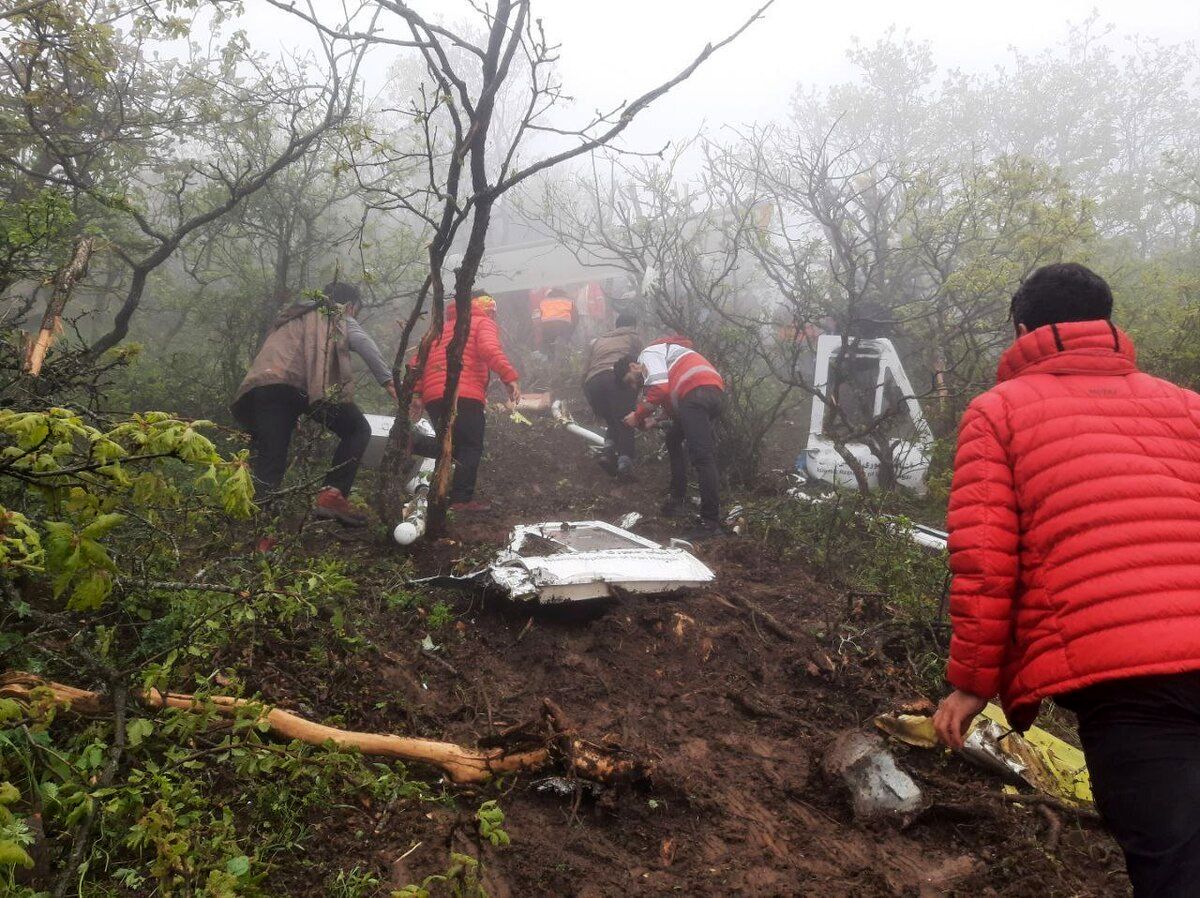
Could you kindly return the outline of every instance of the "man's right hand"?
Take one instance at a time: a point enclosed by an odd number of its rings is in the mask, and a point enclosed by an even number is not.
[[[504,385],[508,394],[509,400],[514,406],[520,401],[522,394],[518,380]]]
[[[419,397],[414,395],[410,403],[408,411],[409,420],[414,423],[420,420],[423,415],[425,410],[423,401]]]
[[[971,723],[987,704],[987,700],[961,690],[957,689],[941,701],[933,718],[934,728],[940,740],[954,750],[962,750],[964,742],[964,738]]]

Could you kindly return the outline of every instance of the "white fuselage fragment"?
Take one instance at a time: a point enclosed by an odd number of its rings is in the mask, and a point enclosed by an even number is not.
[[[856,397],[863,418],[878,422],[889,416],[894,420],[901,418],[912,438],[893,438],[888,440],[896,482],[922,496],[926,491],[925,480],[930,466],[933,436],[894,346],[889,339],[861,339],[845,341],[838,335],[821,335],[817,341],[813,388],[820,396],[829,395],[833,378],[830,371],[832,365],[861,366],[870,376],[866,383],[854,383],[853,378],[843,376],[843,391],[870,393]],[[826,423],[828,410],[825,400],[813,397],[808,440],[804,452],[797,461],[797,468],[811,479],[838,486],[853,487],[857,482],[853,471],[839,451]],[[860,440],[841,444],[864,471],[869,489],[878,489],[880,461],[870,446]],[[889,409],[885,400],[891,385],[897,406]],[[845,396],[831,397],[830,401],[845,402]],[[863,427],[869,422],[865,420],[854,423]]]
[[[512,599],[549,605],[605,598],[621,593],[658,594],[702,586],[713,581],[714,573],[691,553],[681,548],[664,547],[621,528],[599,521],[549,522],[516,527],[512,532],[509,545],[489,568],[489,579]]]

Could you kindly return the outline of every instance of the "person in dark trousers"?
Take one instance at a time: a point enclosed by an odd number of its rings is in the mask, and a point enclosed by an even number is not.
[[[611,475],[627,477],[633,473],[635,453],[635,431],[622,420],[637,407],[637,391],[621,377],[616,376],[614,365],[624,357],[636,358],[644,346],[637,330],[637,318],[632,312],[622,312],[617,318],[614,329],[595,338],[589,345],[585,359],[583,387],[584,394],[593,411],[606,425],[606,441],[602,464]]]
[[[662,512],[669,516],[682,516],[686,513],[687,471],[683,447],[696,471],[700,497],[700,525],[689,534],[697,540],[722,533],[719,491],[719,476],[716,458],[716,422],[721,415],[724,401],[724,380],[709,361],[691,347],[690,341],[680,337],[670,337],[647,346],[633,362],[627,357],[617,363],[613,371],[635,389],[644,389],[643,401],[624,420],[630,427],[644,429],[650,427],[656,411],[664,413],[671,421],[665,440],[669,456],[671,472],[668,497]]]
[[[516,403],[520,398],[519,375],[505,354],[494,317],[496,305],[492,296],[481,293],[472,298],[470,329],[463,353],[452,442],[455,467],[449,495],[451,509],[460,512],[482,512],[491,509],[491,504],[474,498],[478,472],[484,449],[486,395],[492,372],[496,373],[506,388],[510,401]],[[410,414],[413,419],[419,418],[422,410],[427,411],[439,436],[444,433],[448,416],[448,406],[445,400],[447,352],[455,327],[455,309],[452,304],[447,310],[447,319],[440,337],[431,349]],[[437,439],[413,436],[413,453],[432,458],[437,456]],[[415,365],[415,357],[408,364]]]
[[[1189,898],[1200,894],[1200,395],[1139,371],[1132,341],[1110,321],[1113,299],[1105,280],[1079,264],[1053,264],[1035,271],[1016,292],[1010,305],[1017,338],[1000,360],[997,385],[971,402],[961,422],[949,511],[952,634],[947,679],[955,690],[941,702],[933,721],[941,740],[959,750],[972,719],[997,694],[1015,731],[1028,729],[1046,697],[1075,713],[1098,811],[1123,850],[1136,898]]]
[[[367,517],[347,501],[370,436],[370,425],[354,401],[350,353],[359,354],[376,380],[396,398],[390,367],[384,360],[377,345],[355,320],[362,303],[357,286],[335,281],[324,288],[322,298],[294,303],[279,314],[238,390],[232,408],[234,419],[251,434],[250,464],[260,503],[269,505],[286,472],[291,438],[300,417],[306,414],[340,438],[315,504],[313,514],[352,526],[364,526]]]

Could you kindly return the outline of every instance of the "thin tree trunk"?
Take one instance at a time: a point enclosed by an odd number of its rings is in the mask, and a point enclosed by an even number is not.
[[[35,377],[39,375],[48,352],[62,330],[61,320],[64,309],[77,283],[86,275],[94,247],[94,237],[80,237],[75,242],[71,259],[56,273],[53,292],[47,304],[37,336],[29,345],[25,369],[28,374]]]

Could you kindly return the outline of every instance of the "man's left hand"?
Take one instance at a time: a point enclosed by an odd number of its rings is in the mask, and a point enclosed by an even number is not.
[[[389,381],[385,384],[385,388],[393,400],[398,403],[398,393],[394,381]]]
[[[971,723],[987,704],[987,700],[961,690],[956,690],[942,700],[933,718],[934,727],[940,740],[952,749],[959,750],[963,748],[964,738]]]

